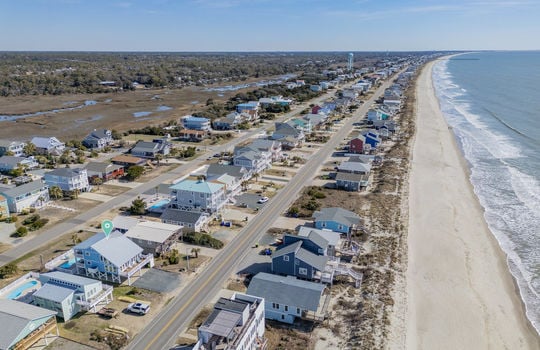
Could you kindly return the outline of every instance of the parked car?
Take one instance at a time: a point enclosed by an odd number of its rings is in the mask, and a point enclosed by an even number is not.
[[[128,305],[127,309],[129,312],[138,314],[143,315],[147,314],[149,312],[150,306],[146,304],[138,302],[136,303],[132,303]]]
[[[257,203],[262,204],[262,203],[266,203],[269,199],[270,198],[264,196],[260,198],[259,199]]]

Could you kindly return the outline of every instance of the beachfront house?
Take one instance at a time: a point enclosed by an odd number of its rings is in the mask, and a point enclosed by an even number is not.
[[[326,252],[328,256],[335,256],[340,246],[341,242],[341,234],[327,229],[317,229],[312,227],[304,226],[300,226],[298,232],[298,236],[307,238],[316,241],[321,239],[319,238],[314,238],[316,234],[324,239],[327,243]]]
[[[170,187],[172,200],[170,204],[171,208],[189,211],[194,211],[205,212],[211,214],[216,212],[222,208],[227,202],[227,198],[225,194],[225,186],[221,183],[210,181],[206,181],[202,180],[183,180],[175,184]]]
[[[345,233],[349,233],[356,229],[359,224],[361,219],[356,213],[337,207],[332,207],[330,208],[324,208],[319,211],[314,212],[313,216],[315,220],[314,222],[316,229],[329,229],[336,232]]]
[[[32,295],[33,304],[40,307],[58,312],[57,315],[67,321],[80,312],[86,311],[97,312],[99,308],[108,304],[113,300],[113,286],[105,285],[100,281],[57,271],[47,272],[39,275],[39,280],[43,286]]]
[[[34,208],[42,208],[49,200],[49,186],[40,180],[27,183],[13,188],[0,190],[0,194],[6,198],[10,213],[19,213],[27,209]]]
[[[153,159],[159,154],[164,155],[168,155],[170,152],[171,144],[168,140],[168,138],[158,138],[160,139],[155,139],[151,142],[143,141],[138,141],[135,145],[130,151],[131,155],[137,157],[144,158]]]
[[[204,231],[209,220],[209,214],[207,213],[195,211],[189,211],[176,209],[169,207],[164,210],[160,217],[160,218],[163,223],[175,225],[182,226],[182,233],[195,232],[199,232]]]
[[[2,327],[0,334],[0,349],[13,350],[23,350],[32,348],[35,343],[42,342],[47,346],[50,342],[58,337],[59,333],[55,316],[58,312],[17,301],[8,299],[0,299],[0,323]]]
[[[358,192],[365,188],[369,185],[369,175],[353,173],[348,173],[338,172],[336,175],[336,185],[337,189],[348,191],[354,191]]]
[[[88,179],[88,175],[86,169],[76,168],[58,168],[44,174],[44,182],[50,187],[57,186],[65,192],[73,192],[77,191],[82,192],[86,192],[90,190],[90,185]]]
[[[381,143],[381,139],[378,132],[375,130],[368,130],[363,133],[363,135],[365,139],[365,144],[370,146],[370,148],[375,149]]]
[[[312,238],[288,235],[284,235],[283,240],[283,244],[276,250],[272,256],[272,260],[271,269],[273,273],[285,275],[290,275],[309,280],[320,279],[328,260],[327,252],[328,242],[318,234],[314,234]]]
[[[27,157],[9,156],[5,155],[0,157],[0,172],[9,172],[16,169],[28,169],[28,170],[36,168],[40,165],[33,156]]]
[[[178,242],[182,234],[182,226],[150,221],[141,221],[131,227],[125,232],[125,236],[142,248],[144,254],[152,254],[155,256],[163,254],[170,251],[174,243]]]
[[[0,156],[3,156],[7,154],[12,156],[21,157],[25,155],[24,152],[24,148],[26,144],[27,143],[17,141],[5,140],[0,140]]]
[[[236,178],[240,182],[248,180],[250,177],[249,171],[245,167],[215,163],[211,163],[208,167],[206,171],[206,177],[208,181],[213,180],[225,174]]]
[[[211,126],[210,121],[208,118],[192,116],[185,116],[181,118],[181,121],[182,125],[185,129],[198,130],[204,130],[208,131],[211,130]]]
[[[100,179],[105,182],[114,179],[124,176],[124,166],[111,163],[101,162],[90,162],[86,165],[85,170],[87,171],[87,175],[91,183],[97,179]]]
[[[347,161],[343,162],[337,166],[337,171],[341,173],[347,173],[356,174],[369,175],[371,170],[371,165],[368,163],[353,161]]]
[[[82,143],[85,147],[89,149],[100,150],[112,144],[113,141],[112,132],[111,130],[103,129],[95,129],[83,139]]]
[[[131,286],[131,278],[137,274],[141,274],[142,268],[147,265],[154,267],[154,258],[152,254],[147,255],[143,254],[143,249],[119,232],[112,232],[107,238],[101,231],[95,235],[80,243],[73,248],[77,260],[76,265],[77,274],[86,275],[84,276],[115,283],[121,283],[126,280]]]
[[[364,153],[365,149],[365,137],[361,134],[356,137],[350,140],[349,145],[349,152],[351,153],[360,154]]]
[[[317,312],[321,306],[321,301],[326,286],[321,283],[317,283],[298,279],[293,276],[283,276],[261,272],[252,278],[246,293],[255,296],[263,298],[265,302],[265,318],[289,324],[293,324],[296,318],[311,320],[318,316],[318,320],[324,319],[324,312]]]
[[[57,139],[56,137],[33,137],[31,142],[35,147],[38,154],[50,155],[57,156],[61,155],[65,149],[65,144]]]
[[[195,345],[192,350],[262,350],[267,349],[267,341],[264,337],[265,327],[265,304],[263,298],[258,297],[246,294],[234,293],[230,299],[221,297],[219,298],[210,314],[202,323],[198,330],[198,341]]]

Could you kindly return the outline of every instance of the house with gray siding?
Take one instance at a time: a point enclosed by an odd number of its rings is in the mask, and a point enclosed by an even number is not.
[[[255,296],[263,298],[265,302],[265,318],[285,323],[292,324],[298,318],[313,320],[312,316],[324,318],[324,310],[322,310],[321,300],[326,287],[324,284],[301,280],[293,276],[283,276],[261,272],[254,276],[251,280],[246,293]]]
[[[40,180],[36,180],[10,189],[0,190],[0,193],[6,198],[10,213],[19,213],[26,209],[43,207],[49,200],[49,186]]]
[[[303,279],[314,280],[320,280],[321,274],[325,269],[326,264],[328,260],[328,256],[318,254],[306,249],[307,247],[303,247],[304,240],[300,240],[288,245],[283,244],[273,255],[272,258],[271,268],[273,273],[284,275],[289,275],[296,276]]]
[[[12,156],[20,157],[24,156],[24,148],[26,144],[27,143],[17,141],[5,140],[0,140],[0,156],[6,155],[6,153],[10,152]]]
[[[315,227],[319,229],[329,229],[336,232],[345,233],[350,233],[354,229],[355,229],[360,222],[360,217],[356,213],[337,207],[333,207],[329,208],[324,208],[319,211],[314,212],[313,216],[315,220]]]

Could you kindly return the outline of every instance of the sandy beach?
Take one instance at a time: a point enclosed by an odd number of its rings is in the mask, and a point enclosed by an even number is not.
[[[409,184],[409,218],[407,284],[406,349],[540,349],[539,337],[527,321],[522,304],[506,263],[506,258],[486,225],[481,207],[469,181],[468,169],[452,134],[440,110],[431,81],[432,62],[423,69],[417,83],[417,131],[415,139]]]

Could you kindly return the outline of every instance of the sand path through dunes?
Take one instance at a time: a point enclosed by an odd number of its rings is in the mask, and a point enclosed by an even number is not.
[[[481,207],[474,193],[468,178],[468,170],[453,135],[440,111],[431,80],[433,61],[425,67],[417,81],[417,131],[413,151],[410,178],[407,289],[408,302],[406,345],[407,349],[540,349],[539,338],[527,321],[503,253],[486,225]]]

